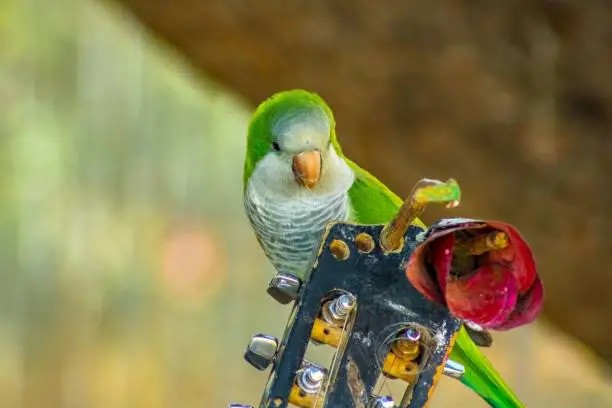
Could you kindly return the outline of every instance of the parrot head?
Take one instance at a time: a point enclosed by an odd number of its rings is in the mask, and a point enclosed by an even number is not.
[[[331,110],[322,98],[316,94],[301,90],[291,90],[278,93],[264,101],[257,109],[253,116],[248,130],[247,151],[245,162],[245,187],[253,174],[266,181],[267,187],[272,191],[292,195],[292,193],[326,193],[334,190],[338,180],[346,178],[348,169],[341,156],[341,151],[335,136],[335,122]]]

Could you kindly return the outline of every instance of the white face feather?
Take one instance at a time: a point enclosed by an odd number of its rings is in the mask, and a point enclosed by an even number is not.
[[[322,152],[322,168],[321,177],[317,185],[312,189],[308,189],[297,183],[293,174],[291,160],[292,156],[270,152],[257,164],[249,181],[253,188],[257,189],[261,194],[265,192],[287,198],[313,196],[322,196],[348,190],[354,179],[354,174],[345,161],[338,156],[333,147],[329,148]]]
[[[255,167],[247,185],[245,203],[246,212],[264,250],[278,271],[289,273],[302,277],[307,271],[325,226],[332,220],[342,221],[347,219],[351,211],[348,196],[348,191],[354,180],[355,174],[329,143],[330,125],[324,110],[299,111],[278,121],[273,128],[274,141],[280,146],[279,152],[272,149]],[[292,161],[295,154],[317,149],[321,154],[321,175],[317,184],[311,190],[298,183],[292,170]]]
[[[348,190],[354,179],[354,174],[344,160],[340,158],[329,142],[330,128],[329,121],[323,109],[310,109],[297,112],[293,114],[282,118],[276,122],[273,128],[274,141],[280,146],[280,151],[271,150],[256,166],[249,181],[261,194],[265,191],[271,194],[288,197],[322,196]],[[295,154],[316,149],[320,150],[322,162],[320,181],[313,189],[308,189],[298,184],[292,171],[292,159]]]

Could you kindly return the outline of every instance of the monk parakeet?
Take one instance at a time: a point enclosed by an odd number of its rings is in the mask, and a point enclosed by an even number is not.
[[[264,101],[253,114],[249,127],[244,172],[244,199],[246,212],[259,242],[265,253],[279,272],[303,277],[309,267],[326,225],[331,221],[351,221],[363,224],[382,224],[390,222],[404,201],[372,175],[345,157],[336,137],[334,116],[325,101],[316,94],[302,90],[292,90],[278,93]],[[452,359],[464,365],[466,370],[461,381],[476,392],[493,407],[519,407],[523,406],[491,364],[472,341],[465,329],[461,329],[451,354]],[[418,226],[425,226],[417,220]]]

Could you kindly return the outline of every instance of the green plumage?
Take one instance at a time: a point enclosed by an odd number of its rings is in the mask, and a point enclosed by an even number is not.
[[[293,90],[279,93],[269,98],[257,108],[249,127],[244,172],[245,187],[258,162],[270,152],[273,124],[276,119],[297,110],[317,106],[324,109],[330,123],[330,142],[336,152],[348,165],[355,174],[355,179],[348,192],[351,209],[352,221],[363,224],[384,224],[390,221],[402,204],[403,200],[391,191],[376,178],[344,156],[336,137],[334,117],[331,110],[322,98],[315,94],[302,90]],[[450,357],[465,366],[466,371],[461,381],[484,399],[491,406],[497,408],[508,408],[523,407],[523,405],[471,339],[463,328],[458,336]],[[415,224],[424,226],[418,219]]]

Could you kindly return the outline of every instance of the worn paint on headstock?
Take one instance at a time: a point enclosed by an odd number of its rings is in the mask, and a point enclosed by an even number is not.
[[[404,236],[404,243],[399,251],[390,252],[382,250],[379,240],[383,225],[368,226],[334,222],[327,229],[311,273],[305,280],[291,314],[260,404],[264,408],[287,407],[298,371],[303,363],[315,322],[321,310],[321,305],[333,292],[353,294],[357,302],[346,327],[316,405],[322,408],[366,408],[370,402],[385,359],[390,350],[389,339],[397,330],[408,325],[424,328],[430,335],[427,354],[422,360],[415,382],[408,387],[411,397],[405,397],[398,407],[420,408],[426,405],[442,371],[460,324],[445,308],[426,299],[406,279],[404,268],[423,230],[412,225]]]

